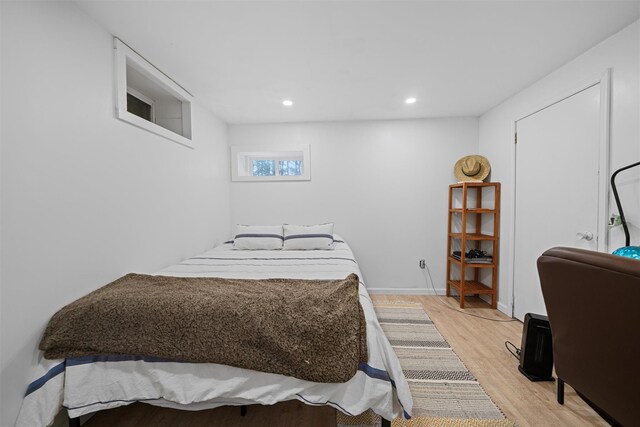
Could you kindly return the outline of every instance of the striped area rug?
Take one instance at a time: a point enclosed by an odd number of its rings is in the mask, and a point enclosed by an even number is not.
[[[395,419],[391,424],[395,427],[514,427],[514,423],[507,420],[445,340],[419,304],[402,304],[376,305],[375,309],[382,328],[398,356],[413,397],[413,412],[411,420]],[[381,425],[381,418],[370,410],[358,416],[353,417],[337,412],[337,427],[377,427]]]

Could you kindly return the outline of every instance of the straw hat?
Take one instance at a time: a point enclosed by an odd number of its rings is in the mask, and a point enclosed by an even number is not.
[[[490,166],[489,162],[485,157],[478,155],[470,155],[462,158],[457,161],[454,167],[454,173],[458,182],[467,181],[483,181],[488,175],[490,171]]]

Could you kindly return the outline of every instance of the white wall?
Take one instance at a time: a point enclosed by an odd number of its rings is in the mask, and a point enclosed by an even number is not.
[[[2,210],[1,335],[1,426],[11,426],[14,421],[29,379],[29,368],[35,361],[37,344],[47,320],[62,306],[128,272],[152,272],[209,248],[229,236],[229,176],[226,125],[197,104],[193,105],[193,136],[195,149],[191,150],[114,118],[113,58],[112,37],[71,3],[2,2],[2,128],[1,177]]]
[[[612,68],[611,141],[611,172],[623,166],[640,160],[640,23],[636,22],[588,51],[530,87],[502,103],[481,116],[479,126],[479,152],[490,159],[492,166],[491,180],[503,181],[503,212],[501,224],[501,252],[499,309],[511,313],[511,261],[509,254],[512,245],[511,234],[513,219],[509,208],[513,202],[511,195],[513,190],[512,175],[514,169],[513,122],[547,103],[564,96],[587,83],[598,80],[607,68]],[[628,221],[632,223],[632,244],[640,244],[640,173],[637,169],[621,173],[616,181]],[[624,245],[624,237],[620,227],[610,232],[609,251]],[[611,212],[618,212],[612,195],[610,199]],[[544,207],[540,214],[548,214],[548,207]]]
[[[460,157],[477,152],[478,122],[476,118],[439,119],[256,125],[230,125],[229,140],[233,145],[285,144],[302,143],[311,145],[311,182],[233,182],[231,188],[231,223],[263,224],[335,222],[335,231],[348,240],[359,262],[369,289],[375,292],[394,292],[425,293],[428,287],[418,266],[418,259],[426,258],[437,288],[444,289],[446,248],[448,185],[454,182],[453,166]]]

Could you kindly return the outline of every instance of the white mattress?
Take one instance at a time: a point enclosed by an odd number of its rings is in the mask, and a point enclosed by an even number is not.
[[[141,357],[115,356],[82,357],[63,360],[47,360],[42,358],[27,391],[18,419],[17,426],[47,426],[63,404],[72,418],[78,416],[139,401],[154,405],[189,410],[199,410],[226,405],[269,404],[294,399],[313,405],[329,405],[345,413],[355,415],[370,409],[387,419],[403,416],[409,419],[412,407],[412,398],[397,357],[385,336],[376,318],[371,300],[361,280],[359,293],[367,324],[368,362],[361,364],[355,376],[349,382],[336,384],[316,383],[285,376],[208,363],[181,363]],[[159,275],[188,277],[261,278],[341,279],[354,272],[362,277],[351,250],[345,242],[336,237],[336,248],[331,251],[237,251],[228,243],[160,271]]]

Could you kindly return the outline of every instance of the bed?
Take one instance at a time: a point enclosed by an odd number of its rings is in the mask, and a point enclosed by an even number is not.
[[[41,357],[32,381],[29,385],[18,417],[17,426],[45,426],[51,423],[61,407],[67,408],[70,418],[77,418],[83,415],[136,402],[185,410],[200,410],[229,405],[270,404],[295,399],[310,405],[328,405],[347,414],[356,415],[370,409],[388,420],[398,417],[410,418],[412,403],[410,391],[397,358],[378,322],[358,265],[348,244],[338,236],[334,235],[334,250],[234,250],[232,241],[160,271],[155,275],[185,277],[215,277],[237,279],[289,278],[294,279],[342,279],[353,273],[360,278],[358,294],[366,322],[366,339],[368,350],[368,362],[359,364],[355,376],[343,383],[318,383],[280,375],[210,363],[190,363],[160,360],[141,356],[93,356],[51,360]]]

